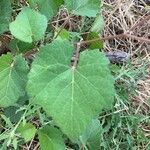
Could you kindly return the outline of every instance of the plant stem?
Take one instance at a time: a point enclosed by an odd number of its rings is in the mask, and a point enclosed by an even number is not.
[[[76,50],[75,59],[73,63],[72,68],[74,70],[76,68],[78,61],[80,53],[81,43],[83,42],[78,42],[76,45]]]

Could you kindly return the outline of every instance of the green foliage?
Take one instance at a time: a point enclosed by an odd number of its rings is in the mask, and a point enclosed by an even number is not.
[[[29,149],[38,146],[43,150],[62,150],[66,149],[81,150],[98,150],[102,149],[106,150],[139,149],[148,148],[149,140],[146,136],[142,127],[150,127],[149,111],[144,114],[138,114],[139,108],[135,111],[128,100],[130,96],[136,93],[137,80],[141,78],[141,74],[145,76],[149,63],[144,60],[144,66],[137,68],[132,65],[124,66],[111,65],[103,53],[100,52],[104,45],[103,41],[98,40],[102,33],[104,28],[104,21],[101,12],[101,0],[30,0],[26,1],[12,0],[0,0],[0,34],[5,33],[2,37],[10,39],[6,45],[11,53],[7,53],[0,44],[0,49],[8,54],[0,55],[0,149],[4,150],[11,149],[19,149],[27,145]],[[15,20],[9,24],[11,19]],[[94,42],[86,41],[90,40]]]
[[[11,15],[11,10],[12,12],[11,5],[11,0],[0,0],[0,34],[1,34],[6,31],[8,31],[8,26],[10,21]]]
[[[38,132],[38,134],[40,145],[41,150],[65,150],[65,146],[64,141],[62,137],[62,134],[58,129],[51,126],[47,126],[49,125],[45,126],[41,129]]]
[[[104,25],[103,19],[100,13],[101,9],[100,5],[102,1],[96,0],[80,0],[74,1],[64,0],[43,0],[13,1],[2,1],[0,3],[0,14],[0,33],[7,31],[9,26],[10,33],[6,34],[11,39],[8,45],[10,52],[0,57],[0,117],[0,145],[2,145],[2,149],[20,149],[19,145],[30,142],[33,139],[38,141],[42,150],[64,150],[68,147],[72,147],[76,150],[84,148],[91,150],[98,150],[101,145],[101,137],[104,129],[98,119],[98,115],[104,110],[111,109],[113,105],[115,92],[114,85],[114,80],[109,69],[109,62],[105,55],[98,50],[104,46],[102,41],[89,43],[86,48],[80,44],[80,52],[77,47],[77,43],[82,40],[91,40],[94,38],[99,38],[99,32],[102,32]],[[82,23],[74,27],[75,31],[71,28],[76,24],[74,18],[79,19]],[[70,16],[69,24],[64,25],[66,21],[66,14]],[[90,26],[84,26],[85,19],[89,19]],[[82,31],[88,30],[88,34],[83,35]],[[14,20],[8,25],[11,16]],[[10,6],[12,5],[13,12],[12,16]],[[35,136],[37,131],[39,137]],[[31,59],[32,64],[28,62]],[[61,6],[61,11],[58,10]]]
[[[36,129],[34,125],[30,123],[24,123],[26,124],[21,123],[18,127],[16,131],[16,132],[20,134],[23,139],[24,137],[24,141],[27,142],[31,140],[33,138],[34,138],[36,131]]]
[[[34,47],[33,43],[29,43],[23,42],[17,39],[12,39],[9,44],[9,47],[12,53],[15,54],[20,53],[24,53],[28,51],[33,49]]]
[[[23,8],[21,12],[19,13],[14,22],[10,23],[10,28],[11,34],[15,36],[18,39],[25,42],[32,43],[33,41],[37,41],[43,38],[47,27],[47,20],[45,16],[31,9],[26,7],[27,8]]]
[[[91,32],[100,33],[103,31],[105,25],[104,20],[102,14],[98,14],[91,28]]]
[[[1,66],[0,67],[0,104],[1,107],[7,107],[12,105],[20,98],[18,97],[24,96],[25,92],[25,88],[27,80],[28,68],[27,64],[24,59],[23,59],[21,55],[19,55],[14,58],[13,58],[11,54],[9,54],[1,56],[0,61]]]
[[[41,48],[39,53],[36,58],[33,64],[29,75],[28,90],[29,95],[33,98],[32,102],[41,105],[47,113],[48,115],[52,116],[57,125],[61,128],[64,133],[68,135],[71,139],[78,138],[79,136],[84,130],[93,117],[99,113],[103,109],[108,107],[112,105],[114,93],[114,88],[113,86],[114,82],[112,78],[108,69],[108,60],[98,50],[92,51],[86,51],[81,53],[79,63],[76,69],[70,66],[70,59],[74,49],[68,42],[57,40],[51,44]]]
[[[98,40],[93,42],[92,42],[89,47],[91,47],[89,48],[93,50],[94,49],[102,49],[103,47],[103,41]],[[100,37],[98,33],[94,32],[90,32],[88,35],[87,40],[99,39]]]
[[[16,123],[19,121],[23,113],[23,111],[21,111],[17,112],[18,108],[19,107],[11,106],[4,109],[4,115],[8,118],[9,118],[11,122]]]
[[[83,143],[86,148],[87,146],[89,150],[98,150],[100,149],[102,134],[103,130],[101,125],[100,124],[99,120],[95,119],[94,118],[87,128],[84,133],[80,138],[82,145]]]
[[[78,15],[92,17],[96,17],[97,14],[100,10],[100,0],[75,0],[77,1],[71,0],[64,0],[67,7],[73,14]]]
[[[63,0],[29,0],[29,4],[32,5],[30,6],[37,9],[37,7],[39,11],[46,16],[48,20],[51,20],[53,17],[58,11],[59,7],[63,4]]]
[[[57,38],[57,39],[68,40],[70,39],[70,34],[67,30],[63,29],[61,31],[58,29],[58,31],[57,30],[55,34],[57,35],[59,33],[58,37]],[[60,34],[59,32],[60,31]]]

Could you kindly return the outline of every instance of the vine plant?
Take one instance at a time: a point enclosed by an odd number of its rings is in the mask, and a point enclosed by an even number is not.
[[[1,129],[0,141],[3,141],[3,149],[13,146],[16,150],[21,137],[27,142],[34,138],[39,138],[40,148],[44,150],[65,150],[66,137],[74,143],[78,144],[79,149],[82,147],[95,150],[100,148],[100,138],[101,128],[100,123],[97,119],[102,110],[112,107],[115,92],[114,87],[114,81],[108,67],[109,62],[103,53],[98,50],[102,48],[102,41],[93,42],[85,46],[84,40],[89,40],[99,37],[104,25],[101,13],[102,3],[98,0],[29,0],[24,4],[27,6],[19,8],[16,12],[15,3],[17,6],[18,1],[0,0],[0,33],[11,38],[9,45],[10,50],[7,54],[3,54],[0,58],[0,107],[2,108],[1,117],[10,128],[9,132]],[[81,19],[78,21],[85,22],[86,18],[93,20],[90,29],[84,35],[82,32],[84,27],[80,25],[80,30],[76,31],[65,28],[68,22],[76,17]],[[19,107],[21,108],[13,115],[18,117],[18,113],[23,112],[18,121],[15,125],[8,120],[2,112],[6,110],[11,111],[11,107]],[[60,20],[54,19],[61,8],[65,9],[69,16]],[[38,126],[32,123],[31,114],[34,115],[34,118],[39,117],[40,122]],[[34,52],[34,56],[32,65],[29,61],[29,57]],[[47,122],[45,122],[43,116],[37,114],[47,114]],[[56,22],[55,28],[52,27],[53,22]],[[62,20],[64,21],[61,25],[59,24]],[[4,124],[2,122],[1,128]]]

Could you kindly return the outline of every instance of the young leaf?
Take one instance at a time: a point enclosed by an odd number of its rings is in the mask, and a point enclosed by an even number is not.
[[[32,43],[33,41],[37,41],[43,38],[47,27],[47,20],[45,16],[37,12],[36,11],[26,7],[25,8],[24,7],[20,13],[19,13],[14,22],[10,23],[10,25],[9,27],[12,35],[13,35],[18,39],[22,41]]]
[[[65,146],[62,136],[61,132],[56,128],[50,126],[46,126],[44,127],[38,131],[38,134],[40,145],[41,150],[65,150]]]
[[[103,18],[102,14],[98,14],[91,28],[91,32],[101,33],[103,31],[105,23]]]
[[[95,119],[94,118],[87,128],[83,134],[80,138],[82,140],[82,144],[85,143],[83,144],[87,145],[88,149],[91,150],[99,150],[100,148],[101,140],[102,128],[100,124],[99,120]]]
[[[68,40],[70,39],[70,32],[65,29],[62,29],[62,30],[61,29],[58,29],[55,34],[57,35],[58,34],[57,39]],[[59,32],[59,35],[58,32]],[[60,31],[61,30],[61,31]],[[59,31],[60,31],[60,32]]]
[[[7,55],[3,55],[0,59],[0,95],[0,107],[7,107],[12,105],[20,98],[18,97],[24,96],[25,92],[25,88],[27,80],[28,68],[28,67],[25,61],[20,54],[13,59],[12,55],[8,54]]]
[[[81,53],[79,63],[77,69],[73,69],[70,62],[74,49],[68,42],[55,40],[56,41],[48,45],[41,48],[34,62],[33,62],[31,71],[29,75],[29,81],[27,87],[28,95],[34,98],[32,102],[42,106],[49,116],[52,116],[57,125],[61,128],[63,132],[73,139],[78,137],[85,129],[93,117],[101,112],[101,110],[112,105],[114,94],[114,81],[112,77],[108,68],[108,61],[104,55],[97,50],[91,51],[85,51]]]
[[[12,12],[11,5],[11,0],[0,0],[0,34],[1,34],[6,31],[8,31],[9,23],[11,16],[11,10]]]
[[[26,123],[26,124],[21,123],[17,129],[17,131],[16,129],[17,133],[20,133],[22,138],[24,138],[25,142],[27,142],[31,140],[33,138],[34,138],[36,131],[36,129],[34,125],[30,123]]]
[[[28,43],[21,41],[17,39],[12,39],[9,44],[9,48],[13,54],[24,53],[28,51],[33,49],[34,48],[34,44],[32,43]]]
[[[14,139],[13,137],[12,144],[15,150],[17,150],[18,143],[17,138],[16,136]]]
[[[9,118],[11,122],[16,123],[19,121],[24,112],[22,111],[16,113],[16,112],[18,108],[19,107],[10,106],[12,107],[8,107],[4,109],[4,115],[8,118]]]
[[[38,8],[39,11],[46,16],[48,20],[51,20],[56,13],[58,12],[59,8],[63,3],[63,0],[29,0],[29,2],[30,6],[34,8]]]
[[[101,40],[97,40],[99,41],[94,41],[90,44],[89,48],[93,50],[94,49],[102,49],[103,47],[103,41]],[[95,39],[100,38],[99,34],[95,32],[90,32],[88,35],[87,40],[91,40]]]
[[[67,7],[70,11],[72,11],[73,14],[78,15],[90,17],[96,17],[97,14],[100,10],[100,0],[75,0],[77,1],[73,0],[64,0]]]

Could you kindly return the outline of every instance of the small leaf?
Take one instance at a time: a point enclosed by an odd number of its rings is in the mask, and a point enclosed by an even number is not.
[[[9,118],[11,122],[16,122],[20,120],[21,116],[21,114],[17,115],[16,113],[17,109],[17,107],[11,106],[4,109],[4,115],[8,118]]]
[[[77,1],[73,0],[65,0],[65,3],[68,9],[72,11],[73,14],[78,15],[90,17],[96,17],[97,13],[100,11],[100,0],[75,0]]]
[[[105,25],[104,20],[102,14],[98,14],[91,28],[91,32],[100,33],[103,31]]]
[[[0,147],[0,150],[7,150],[8,148],[7,144],[7,140],[6,139]]]
[[[27,142],[34,138],[36,131],[36,129],[34,125],[30,123],[26,123],[26,124],[21,123],[17,129],[17,131],[16,129],[17,133],[20,133],[22,138],[24,138],[25,142]]]
[[[15,150],[17,149],[18,143],[17,138],[15,137],[12,142],[12,144]]]
[[[10,23],[10,28],[11,34],[15,36],[18,39],[22,41],[32,43],[33,41],[37,41],[43,38],[47,27],[47,20],[45,16],[29,8],[25,7],[25,9],[24,7],[20,13],[19,13],[14,22]]]
[[[22,53],[24,53],[28,51],[33,49],[34,48],[34,44],[32,43],[28,43],[21,41],[20,41],[17,39],[12,39],[9,44],[9,48],[13,54]]]
[[[41,150],[65,150],[65,146],[62,136],[61,132],[56,128],[50,126],[46,126],[44,127],[38,131],[38,134],[40,145]]]
[[[0,0],[0,34],[1,34],[6,31],[8,31],[9,23],[11,16],[11,10],[12,12],[11,5],[11,0]]]
[[[94,118],[87,128],[83,134],[80,138],[82,139],[82,144],[83,142],[86,146],[87,144],[88,149],[91,150],[98,150],[100,149],[101,139],[101,135],[103,131],[103,130],[100,124],[99,120],[95,119]]]
[[[62,41],[56,40],[56,41],[48,45],[41,48],[35,60],[32,65],[32,68],[29,74],[29,81],[27,86],[27,90],[30,97],[34,97],[32,102],[42,106],[49,116],[53,117],[53,118],[56,123],[62,130],[66,134],[72,139],[78,138],[82,133],[95,115],[98,115],[102,109],[112,106],[114,95],[114,81],[112,77],[108,68],[108,63],[110,62],[106,58],[104,54],[100,53],[99,50],[87,51],[87,50],[81,53],[79,62],[77,68],[73,69],[70,62],[73,54],[74,48],[66,41]]]
[[[9,136],[7,133],[1,133],[0,136],[0,141],[7,139]]]
[[[103,47],[103,41],[101,40],[97,40],[99,41],[94,41],[90,44],[89,48],[93,50],[94,49],[102,49]],[[99,38],[100,38],[99,34],[94,32],[90,32],[88,35],[87,41],[88,40],[93,40]]]
[[[23,113],[23,111],[20,111],[16,113],[16,112],[18,109],[18,107],[10,106],[12,107],[8,107],[4,109],[4,115],[8,118],[9,118],[11,122],[16,123],[19,121]]]
[[[52,16],[55,16],[58,11],[60,6],[63,4],[63,0],[29,0],[29,2],[30,6],[34,8],[38,8],[39,11],[46,16],[48,20],[50,20],[54,17]]]
[[[0,115],[1,119],[3,119],[5,122],[9,127],[13,127],[13,124],[8,117],[2,114]]]
[[[62,40],[69,40],[70,37],[70,32],[64,29],[62,29],[63,30],[59,29],[56,31],[56,35],[59,33],[58,37],[57,37],[57,39],[62,39]],[[60,34],[59,31],[60,31]],[[61,31],[60,30],[61,30]]]
[[[0,59],[0,96],[0,107],[6,107],[11,106],[20,98],[18,97],[24,96],[25,92],[26,83],[27,81],[28,67],[25,61],[20,54],[13,59],[12,55],[8,54],[7,55],[3,55]]]

